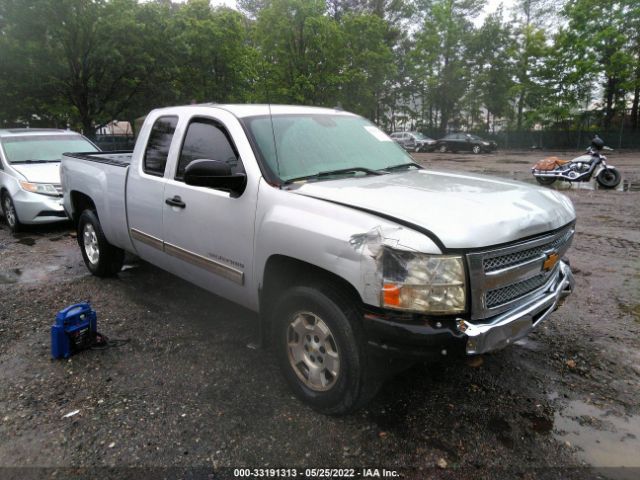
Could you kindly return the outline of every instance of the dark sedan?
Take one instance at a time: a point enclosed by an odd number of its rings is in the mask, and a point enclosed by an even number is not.
[[[453,152],[466,151],[473,152],[474,154],[487,153],[497,150],[497,142],[485,140],[475,135],[464,133],[451,133],[440,139],[438,139],[435,145],[435,150],[443,153],[446,152]]]
[[[390,136],[391,138],[408,151],[417,152],[433,151],[437,142],[419,132],[411,131],[409,132],[393,132]]]

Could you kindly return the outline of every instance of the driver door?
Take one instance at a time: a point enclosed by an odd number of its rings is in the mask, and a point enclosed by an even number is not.
[[[257,193],[257,180],[248,178],[246,189],[240,195],[207,187],[198,187],[185,184],[183,176],[186,166],[194,160],[204,159],[225,161],[230,165],[233,173],[246,171],[225,121],[235,121],[223,114],[217,117],[210,114],[190,117],[186,126],[184,140],[165,185],[163,207],[163,221],[165,252],[170,260],[172,272],[208,290],[234,301],[241,301],[247,298],[246,288],[250,285],[253,259],[253,243]]]

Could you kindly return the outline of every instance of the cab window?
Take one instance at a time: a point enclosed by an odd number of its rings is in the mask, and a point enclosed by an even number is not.
[[[215,121],[203,119],[196,119],[189,124],[181,151],[175,176],[176,180],[182,181],[184,177],[184,172],[189,163],[195,160],[216,160],[226,162],[231,168],[231,173],[245,173],[243,166],[239,158],[237,151],[225,129]]]
[[[164,173],[168,155],[171,144],[178,120],[177,116],[166,116],[157,119],[152,128],[144,155],[143,170],[146,174],[162,177]]]

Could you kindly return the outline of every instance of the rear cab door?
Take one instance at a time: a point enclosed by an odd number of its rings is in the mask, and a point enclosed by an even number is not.
[[[140,160],[132,164],[129,171],[126,188],[127,210],[129,233],[136,253],[143,259],[163,268],[168,268],[168,262],[163,249],[163,216],[164,190],[166,181],[165,172],[170,158],[176,157],[180,142],[174,142],[179,121],[178,113],[161,112],[151,112],[141,131],[132,158]]]
[[[167,168],[162,207],[163,241],[170,271],[208,290],[257,310],[257,292],[252,274],[254,257],[254,228],[259,181],[261,174],[249,142],[239,121],[234,115],[224,109],[209,107],[195,107],[185,111],[185,115],[181,116],[178,128],[181,134],[180,144]],[[217,189],[187,185],[184,181],[184,170],[191,161],[203,159],[226,161],[234,172],[246,173],[247,181],[244,191],[240,195]]]

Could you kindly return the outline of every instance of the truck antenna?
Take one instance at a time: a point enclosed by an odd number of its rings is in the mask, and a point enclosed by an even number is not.
[[[278,176],[280,176],[280,170],[278,152],[276,138],[274,125],[272,112],[271,108],[270,95],[268,85],[265,85],[266,89],[267,101],[269,113],[270,122],[272,131],[272,136],[275,156],[276,166]]]

